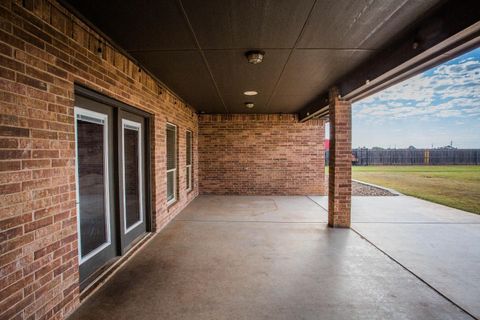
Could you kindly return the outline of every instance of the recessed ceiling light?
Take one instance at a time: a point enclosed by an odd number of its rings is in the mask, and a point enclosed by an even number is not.
[[[262,62],[264,57],[265,53],[264,51],[257,50],[253,50],[245,53],[246,56],[249,63],[254,64],[258,64]]]
[[[245,102],[245,106],[250,109],[254,107],[254,103],[252,102]]]
[[[256,91],[246,91],[242,94],[249,96],[254,96],[258,94],[258,92]]]

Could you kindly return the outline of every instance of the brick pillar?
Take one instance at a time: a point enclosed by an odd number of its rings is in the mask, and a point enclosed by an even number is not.
[[[330,90],[329,99],[330,139],[329,178],[328,209],[328,223],[330,227],[349,228],[351,220],[351,123],[351,102],[339,99],[338,89],[334,88]]]

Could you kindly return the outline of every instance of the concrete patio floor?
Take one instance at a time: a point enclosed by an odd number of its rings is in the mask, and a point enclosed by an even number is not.
[[[199,196],[179,216],[137,253],[75,312],[69,319],[331,319],[472,319],[467,314],[352,230],[327,228],[326,211],[308,197]],[[382,232],[372,242],[381,240],[388,234]],[[374,223],[378,230],[389,225]]]
[[[478,215],[437,204],[412,197],[402,195],[397,197],[352,197],[352,228],[381,250],[394,259],[403,266],[475,317],[480,319],[480,216]],[[324,209],[328,209],[327,197],[310,197],[315,201],[319,203]]]

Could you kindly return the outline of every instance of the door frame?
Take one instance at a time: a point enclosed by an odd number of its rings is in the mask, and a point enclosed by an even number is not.
[[[105,266],[117,256],[118,248],[117,242],[118,234],[116,226],[116,198],[114,186],[115,152],[114,154],[113,143],[115,135],[113,124],[114,115],[113,110],[110,106],[88,99],[86,99],[82,96],[78,96],[75,101],[74,110],[75,144],[76,156],[75,163],[76,179],[75,183],[76,187],[77,230],[78,236],[78,248],[80,283],[80,289],[85,288]],[[103,136],[106,137],[104,149],[104,178],[105,188],[104,193],[105,203],[107,235],[108,241],[91,251],[82,258],[81,247],[81,220],[79,178],[78,147],[78,125],[77,121],[80,120],[82,115],[103,121]],[[83,118],[83,121],[94,122]]]
[[[142,147],[145,155],[144,161],[144,171],[145,179],[144,183],[145,211],[145,217],[146,233],[152,232],[152,174],[152,166],[154,162],[152,158],[152,151],[150,147],[152,139],[152,127],[154,115],[148,112],[135,108],[115,99],[106,96],[82,85],[74,83],[74,94],[112,107],[114,116],[112,121],[114,126],[112,130],[116,133],[118,132],[118,121],[114,120],[119,118],[119,112],[122,110],[139,116],[144,118],[144,139]],[[119,185],[118,177],[121,171],[117,152],[113,152],[114,163],[114,167],[109,173],[115,180],[115,185]],[[121,211],[119,206],[117,205],[114,212],[117,218],[121,218]],[[114,134],[114,145],[118,145],[119,134]],[[116,237],[119,244],[122,241],[120,232],[116,232]],[[117,251],[118,256],[123,254],[121,246],[118,246]],[[115,203],[119,203],[118,198],[120,195],[115,192]],[[123,230],[123,225],[117,225],[116,230]],[[118,224],[121,219],[116,219]],[[134,241],[132,245],[136,242]]]

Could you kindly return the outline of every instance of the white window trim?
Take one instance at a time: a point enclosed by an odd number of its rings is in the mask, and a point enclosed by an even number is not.
[[[75,161],[76,179],[76,200],[77,222],[78,246],[79,265],[80,265],[94,256],[110,245],[111,245],[110,220],[109,173],[109,159],[108,148],[109,144],[108,139],[108,115],[106,114],[96,112],[86,109],[78,107],[74,107],[74,114],[75,118],[74,122],[75,130],[75,146],[76,156]],[[104,181],[105,211],[106,229],[107,241],[86,255],[82,257],[81,250],[81,241],[80,218],[80,207],[79,184],[79,170],[77,156],[78,158],[78,144],[77,119],[82,115],[103,121],[104,131]],[[84,121],[88,121],[88,119],[80,119]]]
[[[123,202],[123,207],[124,233],[126,234],[137,227],[139,225],[143,223],[143,215],[144,217],[143,208],[143,191],[142,162],[143,161],[142,154],[142,128],[141,123],[136,122],[126,119],[122,119],[122,170],[123,188],[122,192]],[[139,191],[139,202],[140,206],[139,210],[140,216],[140,220],[135,223],[129,227],[127,227],[126,197],[125,186],[125,152],[124,135],[125,129],[134,130],[138,130],[138,153],[139,157],[138,157]]]
[[[187,187],[186,191],[189,192],[193,189],[192,182],[192,165],[186,165],[186,168],[188,172],[188,179],[187,183],[188,189]]]
[[[176,202],[177,200],[177,181],[176,177],[177,173],[176,174],[177,169],[169,169],[171,170],[167,170],[167,177],[169,172],[174,172],[173,186],[174,194],[173,198],[169,200],[167,200],[167,206],[168,206]],[[167,184],[168,182],[168,177],[167,179]],[[168,195],[167,193],[167,197],[168,199]]]
[[[175,162],[175,167],[176,168],[167,170],[166,181],[167,186],[166,190],[168,190],[168,173],[170,172],[174,172],[173,187],[173,191],[174,197],[171,199],[167,201],[167,206],[169,206],[177,201],[177,169],[178,165],[177,160],[177,145],[178,133],[178,129],[177,125],[167,122],[167,125],[165,129],[166,131],[168,126],[171,126],[175,128],[175,158],[174,156]],[[167,134],[165,137],[166,145],[167,148]],[[167,199],[168,199],[168,192],[167,194]],[[165,150],[167,151],[166,154],[169,150]]]
[[[188,192],[190,192],[193,188],[192,166],[193,160],[193,132],[190,130],[186,130],[186,134],[189,133],[190,135],[190,144],[191,145],[187,146],[190,150],[191,163],[190,164],[186,164],[186,168],[189,174],[187,176],[189,180],[188,179],[187,184],[188,188],[185,190]]]

